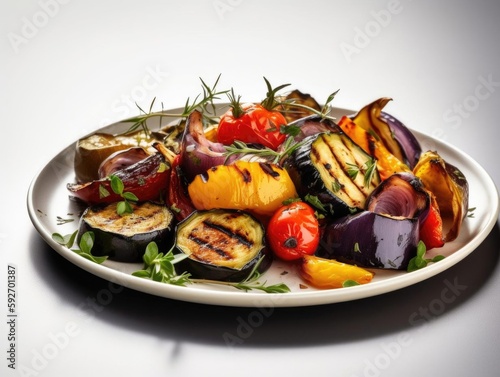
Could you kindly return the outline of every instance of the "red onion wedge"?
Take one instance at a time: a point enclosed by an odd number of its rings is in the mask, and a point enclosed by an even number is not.
[[[205,173],[211,167],[224,164],[226,157],[224,154],[225,150],[223,144],[210,141],[205,136],[204,131],[203,120],[201,112],[194,110],[189,116],[187,120],[185,129],[181,144],[180,163],[181,168],[187,180],[192,181],[197,174]]]
[[[146,158],[150,155],[144,148],[140,147],[133,147],[128,149],[115,152],[106,158],[100,165],[98,171],[99,178],[104,178],[114,173],[138,162]]]

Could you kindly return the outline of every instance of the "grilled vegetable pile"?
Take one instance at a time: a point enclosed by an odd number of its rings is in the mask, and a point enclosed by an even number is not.
[[[180,285],[198,280],[224,282],[245,290],[256,288],[269,292],[286,292],[286,288],[280,285],[269,287],[254,284],[257,278],[268,270],[274,258],[282,260],[303,279],[304,285],[322,289],[370,283],[377,269],[407,270],[414,267],[417,250],[437,248],[457,238],[468,207],[468,183],[461,171],[441,157],[438,151],[423,151],[417,139],[402,122],[382,111],[391,98],[381,98],[361,108],[359,112],[334,119],[329,114],[334,92],[322,107],[309,95],[295,90],[286,95],[277,94],[288,85],[275,88],[265,79],[268,95],[259,103],[244,103],[232,90],[220,91],[203,83],[203,98],[192,103],[188,101],[182,113],[155,112],[149,111],[125,122],[133,125],[119,135],[95,133],[77,142],[75,160],[75,182],[67,183],[68,193],[86,206],[76,240],[92,240],[92,254],[127,262],[144,261],[144,268],[135,275]],[[170,118],[175,118],[152,132],[151,122]],[[227,94],[229,105],[215,105],[214,101]]]

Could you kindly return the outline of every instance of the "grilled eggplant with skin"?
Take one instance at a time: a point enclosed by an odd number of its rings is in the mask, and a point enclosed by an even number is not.
[[[390,269],[406,269],[411,258],[415,256],[419,237],[419,225],[429,214],[430,198],[421,181],[410,173],[400,173],[393,175],[378,186],[368,198],[365,211],[335,220],[326,225],[323,234],[322,248],[317,251],[317,255],[324,258],[335,259],[365,267],[374,267]]]
[[[188,258],[176,264],[176,269],[186,271],[196,278],[224,281],[240,281],[246,278],[260,260],[262,260],[257,270],[262,273],[268,269],[272,261],[272,254],[266,249],[264,228],[261,223],[248,213],[242,211],[217,209],[206,211],[195,211],[187,218],[178,224],[176,232],[176,246],[177,252],[187,254]]]
[[[285,162],[285,167],[295,185],[300,196],[304,199],[307,195],[316,197],[329,215],[336,217],[360,211],[364,208],[366,199],[380,182],[380,178],[375,167],[375,160],[354,143],[351,138],[341,131],[336,132],[326,132],[306,137],[303,142]]]
[[[166,206],[150,202],[145,202],[140,204],[132,204],[133,214],[117,215],[116,202],[102,207],[95,206],[87,208],[81,218],[79,226],[78,239],[87,231],[93,231],[95,238],[92,253],[97,256],[107,255],[112,259],[125,262],[134,262],[141,261],[148,243],[155,241],[161,250],[168,250],[174,243],[174,215]]]

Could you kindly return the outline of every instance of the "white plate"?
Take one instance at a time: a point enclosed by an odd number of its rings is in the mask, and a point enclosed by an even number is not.
[[[132,276],[130,273],[141,268],[141,264],[131,264],[108,261],[101,265],[89,261],[52,240],[52,233],[69,234],[78,228],[78,217],[81,207],[69,200],[66,184],[74,181],[73,163],[75,144],[70,145],[54,157],[39,173],[33,180],[29,188],[27,199],[28,212],[35,227],[47,243],[57,252],[73,264],[97,276],[138,291],[173,299],[206,304],[249,307],[292,307],[318,305],[354,300],[373,296],[393,291],[420,282],[441,272],[456,264],[477,248],[489,233],[498,219],[499,211],[499,199],[497,190],[492,180],[485,170],[469,156],[450,145],[414,131],[424,150],[430,149],[437,150],[442,157],[460,169],[468,179],[470,190],[469,207],[475,207],[474,217],[466,218],[458,238],[437,251],[447,257],[441,261],[414,272],[377,270],[374,279],[368,284],[345,288],[329,290],[319,290],[307,287],[290,265],[280,262],[275,262],[262,278],[269,284],[284,282],[290,287],[291,292],[284,294],[269,294],[258,291],[244,292],[231,287],[196,284],[182,287],[160,283]],[[117,122],[100,130],[115,133],[125,131],[131,124]],[[334,109],[333,115],[339,117],[353,112],[343,109]],[[59,225],[57,217],[75,220]]]

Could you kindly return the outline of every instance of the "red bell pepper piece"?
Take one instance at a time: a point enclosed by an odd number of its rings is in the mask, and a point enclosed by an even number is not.
[[[431,203],[428,215],[420,226],[420,233],[419,231],[420,240],[424,242],[427,250],[434,248],[442,247],[445,244],[443,234],[443,228],[442,219],[440,213],[439,208],[435,199],[433,195],[431,195]]]
[[[170,172],[169,165],[161,153],[156,153],[136,163],[114,173],[124,183],[124,191],[134,193],[140,201],[157,200],[161,199],[166,191],[169,184]],[[71,183],[67,184],[67,188],[73,196],[85,202],[89,205],[102,204],[108,204],[122,200],[121,196],[113,192],[111,186],[111,182],[108,177],[81,184],[77,183]]]
[[[177,220],[180,221],[184,219],[195,210],[195,208],[192,203],[182,182],[181,176],[182,174],[181,168],[179,165],[181,156],[177,155],[173,160],[170,174],[170,182],[167,194],[167,198],[166,200],[167,204],[173,211]]]

